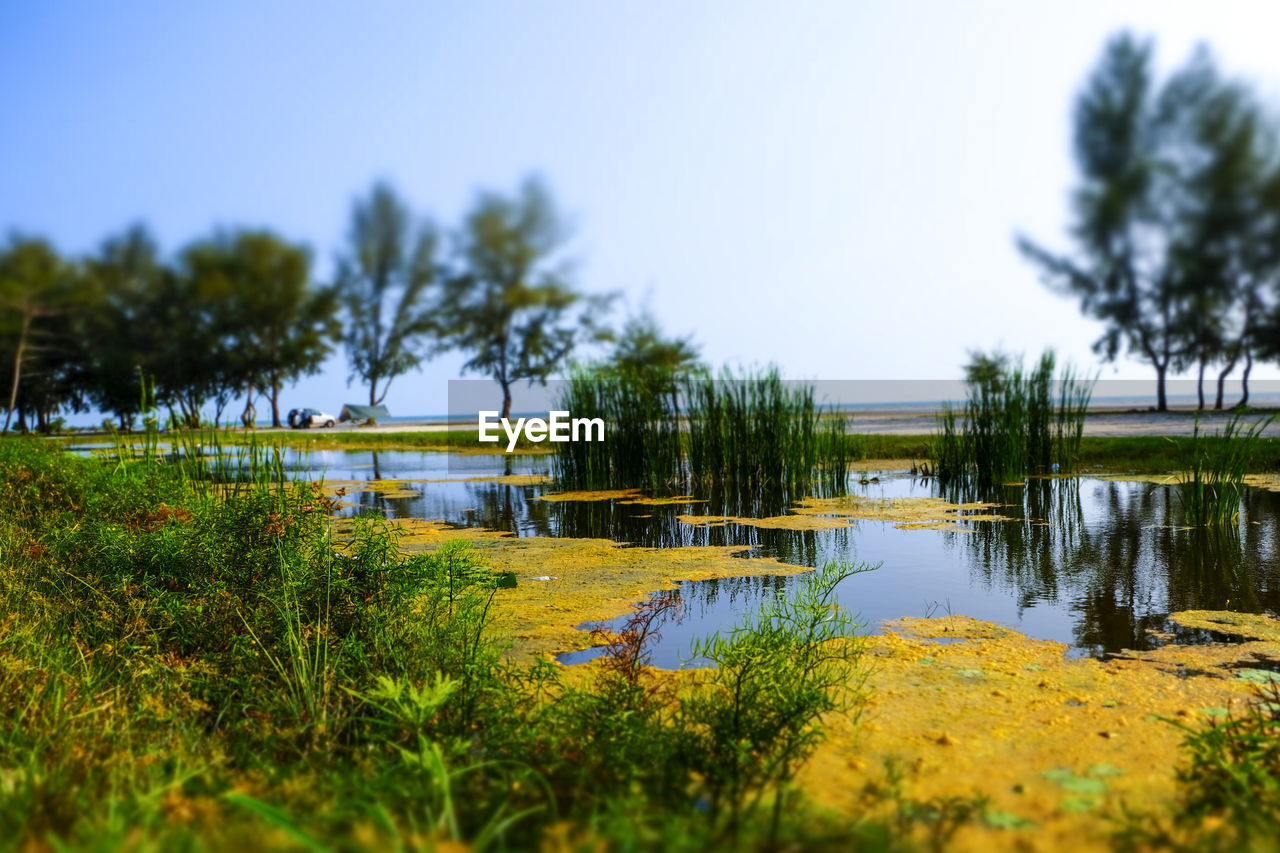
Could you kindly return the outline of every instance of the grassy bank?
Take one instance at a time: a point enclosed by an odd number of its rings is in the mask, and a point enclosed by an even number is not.
[[[504,450],[493,445],[480,445],[475,430],[453,430],[448,432],[410,432],[313,434],[298,432],[258,432],[258,441],[279,441],[290,447],[319,450],[393,450],[439,452],[469,452],[502,454]],[[1189,443],[1191,437],[1139,436],[1109,437],[1083,436],[1079,448],[1079,471],[1084,474],[1100,472],[1169,473],[1181,470],[1185,460],[1179,448]],[[848,433],[851,456],[856,460],[886,459],[928,461],[932,435],[899,435]],[[1280,437],[1264,437],[1257,440],[1249,455],[1247,467],[1250,472],[1266,472],[1280,469]],[[238,431],[219,432],[220,440],[227,444],[249,444],[252,434]],[[547,443],[533,444],[522,437],[517,449],[520,453],[550,454],[552,450]],[[48,441],[60,444],[86,443],[85,437],[60,437]]]

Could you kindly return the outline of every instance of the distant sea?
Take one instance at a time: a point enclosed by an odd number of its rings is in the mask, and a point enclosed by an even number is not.
[[[838,411],[854,415],[892,412],[911,413],[930,413],[938,411],[947,400],[927,400],[908,402],[870,402],[837,404],[834,408]],[[1090,410],[1130,410],[1147,411],[1155,407],[1155,395],[1094,396],[1090,404]],[[446,414],[399,415],[378,420],[380,425],[396,425],[447,424],[451,417]],[[1266,408],[1280,408],[1280,391],[1251,392],[1249,405]],[[1174,408],[1196,407],[1199,397],[1193,393],[1170,394],[1167,398],[1170,406]],[[527,417],[545,417],[546,411],[512,412],[512,418]],[[1239,399],[1238,391],[1226,393],[1226,405],[1232,405]],[[1216,388],[1206,387],[1206,402],[1212,406]],[[270,418],[256,422],[259,427],[270,427]],[[454,416],[455,421],[470,419]]]

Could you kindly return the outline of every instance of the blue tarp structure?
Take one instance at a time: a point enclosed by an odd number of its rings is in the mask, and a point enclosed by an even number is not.
[[[370,406],[364,406],[352,404],[344,404],[339,417],[339,421],[355,421],[360,420],[371,421],[380,418],[390,418],[390,413],[384,405]]]

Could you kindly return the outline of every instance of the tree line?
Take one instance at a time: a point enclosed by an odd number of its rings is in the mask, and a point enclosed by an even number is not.
[[[1198,48],[1190,60],[1162,81],[1156,78],[1152,43],[1125,32],[1111,39],[1075,102],[1073,143],[1079,178],[1072,200],[1071,252],[1054,252],[1023,236],[1017,243],[1053,288],[1079,299],[1083,313],[1104,323],[1104,332],[1093,348],[1110,362],[1123,353],[1149,362],[1157,373],[1157,410],[1167,411],[1166,375],[1194,370],[1198,375],[1199,407],[1204,410],[1206,373],[1217,370],[1216,410],[1224,407],[1224,381],[1239,366],[1243,383],[1242,407],[1249,402],[1248,378],[1256,361],[1280,360],[1280,130],[1276,115],[1250,85],[1222,74],[1208,49]]]
[[[347,239],[329,282],[317,281],[308,248],[265,229],[223,229],[167,257],[144,226],[131,226],[86,257],[65,258],[46,240],[14,235],[0,250],[0,367],[5,377],[5,428],[50,430],[60,413],[102,410],[128,429],[151,404],[167,407],[183,423],[195,427],[209,405],[218,424],[234,401],[245,426],[256,423],[258,400],[269,404],[273,426],[281,426],[279,393],[301,376],[315,373],[338,345],[345,351],[352,380],[366,389],[369,405],[382,404],[393,381],[443,350],[456,349],[468,355],[463,371],[493,377],[502,391],[504,417],[510,412],[512,388],[519,382],[544,381],[581,341],[616,339],[603,322],[611,295],[588,295],[574,286],[563,251],[568,233],[548,189],[532,177],[510,194],[481,192],[458,226],[447,232],[414,213],[390,185],[380,183],[354,202]],[[650,317],[631,321],[615,344],[619,354],[640,347],[669,346]]]

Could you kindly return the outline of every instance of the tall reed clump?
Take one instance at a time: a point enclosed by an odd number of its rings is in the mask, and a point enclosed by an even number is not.
[[[773,368],[757,373],[723,371],[720,379],[698,378],[661,381],[629,374],[585,369],[572,374],[556,404],[575,418],[602,418],[606,425],[604,442],[564,442],[556,445],[556,477],[569,488],[618,488],[681,489],[727,484],[742,488],[799,493],[819,485],[830,490],[843,489],[851,463],[859,454],[859,444],[847,433],[845,419],[835,415],[824,417],[814,398],[813,386],[785,382]]]
[[[1262,433],[1274,420],[1273,416],[1246,428],[1241,424],[1240,415],[1233,415],[1226,423],[1220,435],[1204,436],[1197,419],[1190,441],[1179,443],[1186,469],[1179,479],[1178,494],[1184,509],[1186,521],[1192,527],[1232,525],[1237,520],[1244,489],[1244,476]]]
[[[589,489],[636,487],[659,489],[676,486],[682,478],[682,464],[678,396],[674,381],[661,381],[627,372],[621,373],[579,368],[572,372],[556,404],[559,409],[571,412],[574,418],[601,419],[605,425],[604,441],[570,441],[556,444],[555,470],[558,480],[574,488]]]
[[[1047,351],[1029,373],[1022,365],[999,358],[978,357],[968,370],[967,397],[962,413],[948,405],[943,408],[931,449],[932,463],[937,476],[944,481],[971,476],[984,486],[1021,478],[1028,473],[1071,472],[1078,468],[1084,421],[1094,383],[1083,380],[1068,366],[1055,380],[1055,356]]]

